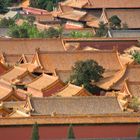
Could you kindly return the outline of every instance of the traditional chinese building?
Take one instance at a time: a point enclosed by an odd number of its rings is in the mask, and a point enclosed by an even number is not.
[[[53,95],[55,92],[64,87],[64,83],[63,82],[59,80],[59,78],[54,76],[50,76],[46,74],[43,73],[42,75],[32,81],[28,84],[27,85],[27,91],[35,97],[44,97]]]

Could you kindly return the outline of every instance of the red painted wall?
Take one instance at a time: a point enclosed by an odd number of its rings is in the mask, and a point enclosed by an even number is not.
[[[138,126],[137,124],[122,124],[120,125],[96,125],[84,126],[86,125],[80,126],[73,126],[74,132],[76,136],[76,138],[106,138],[121,137],[119,138],[128,137],[135,137],[137,132]],[[14,127],[0,127],[0,139],[3,140],[9,140],[10,137],[13,140],[30,140],[32,132],[32,127],[30,126],[16,127],[12,126]],[[68,126],[40,126],[39,129],[40,136],[40,140],[44,140],[59,139],[66,138]]]
[[[139,42],[135,41],[90,41],[92,42],[88,41],[83,41],[79,42],[82,49],[87,46],[93,47],[98,49],[105,50],[110,50],[114,48],[115,47],[117,47],[118,51],[122,53],[125,49],[131,47],[133,45],[135,45]],[[74,42],[73,40],[72,42]]]

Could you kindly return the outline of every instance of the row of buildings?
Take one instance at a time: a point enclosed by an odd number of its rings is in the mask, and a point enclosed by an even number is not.
[[[133,59],[132,54],[137,51],[140,52],[139,43],[140,32],[139,31],[140,27],[139,23],[140,1],[138,0],[110,0],[67,0],[59,3],[57,8],[53,12],[29,7],[23,7],[18,13],[24,16],[35,16],[37,20],[33,23],[41,30],[47,29],[52,26],[56,28],[63,27],[63,37],[61,38],[35,39],[0,38],[0,132],[1,139],[7,140],[11,137],[16,140],[17,139],[23,140],[30,139],[32,126],[36,121],[39,125],[40,139],[62,139],[66,138],[68,125],[72,123],[76,138],[117,138],[136,137],[136,133],[140,122],[140,107],[140,79],[139,75],[140,71],[140,65]],[[97,92],[91,93],[84,88],[84,86],[76,86],[69,82],[70,75],[72,74],[72,68],[77,61],[82,60],[84,61],[89,59],[94,60],[105,69],[102,79],[97,82],[91,81],[91,85],[99,90],[95,91]],[[78,31],[83,32],[87,31],[95,34],[99,27],[101,21],[108,26],[109,24],[109,19],[116,14],[121,20],[121,28],[118,30],[108,30],[107,36],[100,38],[93,37],[89,39],[83,38],[69,38],[68,35],[73,31]],[[24,21],[18,20],[17,25]],[[127,24],[127,29],[123,27]],[[12,11],[14,14],[18,12]]]
[[[0,94],[1,108],[0,112],[1,116],[0,121],[0,129],[4,132],[0,134],[3,138],[7,139],[5,135],[6,131],[16,139],[22,136],[23,139],[27,139],[30,137],[31,127],[34,122],[38,122],[40,129],[41,139],[52,138],[66,138],[66,131],[69,124],[73,124],[77,139],[78,138],[106,137],[135,137],[139,121],[139,107],[131,107],[130,104],[133,98],[139,98],[139,89],[140,81],[139,76],[140,66],[131,58],[130,51],[139,50],[137,38],[128,38],[124,39],[120,38],[114,39],[101,38],[89,39],[7,39],[1,38],[0,41]],[[100,90],[96,93],[89,93],[85,88],[74,85],[68,82],[72,71],[72,67],[77,60],[86,60],[91,59],[97,62],[106,69],[103,75],[103,79],[96,83],[93,82],[93,86],[96,85]],[[18,135],[14,135],[16,129],[19,133]],[[111,134],[108,129],[113,129]]]
[[[128,0],[124,1],[115,1],[117,0],[109,1],[108,3],[101,1],[94,0],[90,1],[87,0],[83,1],[69,0],[65,0],[67,1],[61,2],[59,3],[57,7],[52,12],[48,12],[48,11],[35,8],[27,7],[18,8],[16,12],[14,8],[12,11],[10,11],[5,15],[0,16],[0,18],[11,18],[16,17],[16,15],[20,13],[24,17],[32,15],[36,18],[35,24],[39,30],[42,30],[50,28],[50,27],[57,28],[63,27],[63,30],[62,37],[69,37],[70,33],[74,31],[77,32],[87,32],[93,35],[93,37],[96,33],[99,26],[100,22],[102,22],[108,26],[110,25],[110,20],[113,16],[117,16],[121,21],[121,24],[119,29],[115,29],[115,30],[109,27],[108,31],[105,36],[112,38],[125,37],[140,37],[139,15],[140,15],[139,3],[140,2],[135,0],[133,3]],[[22,24],[21,18],[17,23],[18,24]],[[5,29],[1,29],[2,31]]]

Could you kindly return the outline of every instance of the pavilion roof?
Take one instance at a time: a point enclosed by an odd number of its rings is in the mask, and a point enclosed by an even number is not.
[[[0,79],[3,79],[11,83],[15,83],[13,84],[18,83],[22,83],[22,79],[24,83],[24,80],[23,80],[27,75],[28,79],[29,80],[26,80],[25,79],[25,83],[27,81],[28,84],[29,81],[34,79],[35,78],[27,69],[15,66],[14,67],[10,69],[1,75]],[[30,76],[30,79],[29,78]]]
[[[70,84],[68,84],[63,88],[59,90],[59,91],[54,94],[54,96],[62,97],[66,97],[79,96],[89,96],[93,95],[91,94],[82,87],[74,85],[69,83]]]
[[[126,79],[127,79],[133,82],[140,82],[140,77],[138,76],[140,72],[140,65],[136,65],[130,64],[125,66],[123,66],[125,67],[121,70],[117,72],[113,76],[106,78],[104,78],[95,85],[99,86],[99,87],[107,90],[109,89],[113,89],[120,90],[122,88],[123,84],[123,83],[125,80]]]
[[[43,74],[32,81],[27,85],[27,87],[39,90],[40,91],[42,91],[46,89],[52,85],[58,82],[59,82],[59,81],[58,77],[48,75],[43,73]]]

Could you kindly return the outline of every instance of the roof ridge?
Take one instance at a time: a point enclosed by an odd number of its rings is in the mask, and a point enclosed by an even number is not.
[[[13,88],[12,87],[8,88],[0,85],[0,88],[5,89],[8,91],[11,91],[9,92],[13,91]]]
[[[57,54],[55,53],[60,54],[72,54],[85,53],[83,54],[88,53],[116,53],[116,50],[112,49],[113,50],[105,50],[97,51],[89,50],[85,51],[81,50],[73,51],[52,51],[54,52],[50,51],[39,51],[38,54]]]
[[[59,79],[58,76],[54,76],[43,73],[43,77],[44,76],[48,78],[55,79],[55,80]]]
[[[51,41],[56,40],[60,40],[61,41],[63,39],[59,38],[0,38],[0,41],[33,41],[44,40]]]
[[[27,71],[29,70],[26,68],[21,67],[17,66],[14,66],[14,68],[19,69],[26,72]]]
[[[77,88],[82,90],[83,88],[83,87],[75,85],[71,83],[68,83],[68,87],[72,87]]]
[[[79,96],[65,97],[61,98],[56,96],[51,96],[49,97],[31,97],[31,99],[37,99],[44,100],[49,99],[47,100],[60,99],[60,100],[67,99],[79,99],[79,98],[83,99],[90,98],[88,99],[94,98],[98,98],[111,99],[117,99],[117,97],[111,96]]]
[[[82,89],[83,91],[83,88],[79,86],[74,85],[74,84],[69,83],[67,84],[55,93],[54,95],[56,95],[62,92],[67,89],[67,88],[72,87],[76,88],[80,90],[80,91],[78,91],[79,93]]]

